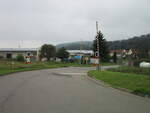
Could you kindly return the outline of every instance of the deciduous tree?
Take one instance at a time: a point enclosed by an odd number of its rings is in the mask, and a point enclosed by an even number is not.
[[[62,48],[58,49],[58,52],[57,50],[56,56],[61,59],[62,59],[62,61],[66,58],[70,57],[69,56],[69,54],[63,46]]]
[[[40,54],[41,52],[41,58],[47,58],[48,62],[50,59],[51,58],[55,57],[56,53],[56,49],[55,46],[54,46],[50,44],[44,44],[41,48]]]

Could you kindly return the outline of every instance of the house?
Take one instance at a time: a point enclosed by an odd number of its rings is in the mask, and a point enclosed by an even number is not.
[[[124,50],[112,50],[109,52],[110,56],[113,56],[115,52],[117,55],[117,57],[121,57],[124,52]]]
[[[90,57],[94,55],[94,52],[91,50],[67,50],[69,54],[69,60],[72,61],[78,61],[82,64],[88,64],[90,60]]]
[[[1,58],[8,59],[15,59],[16,58],[18,54],[20,54],[24,56],[25,59],[27,56],[32,58],[32,60],[38,60],[39,58],[38,59],[39,54],[39,50],[36,48],[0,48],[0,58],[3,59]]]
[[[91,50],[67,50],[69,54],[69,58],[72,59],[73,58],[77,59],[81,59],[83,57],[89,57],[93,55],[95,53]]]
[[[118,58],[124,57],[132,55],[132,56],[136,57],[139,52],[139,51],[134,49],[130,49],[128,50],[111,50],[109,54],[111,55],[109,56],[113,56],[115,52],[116,53]]]

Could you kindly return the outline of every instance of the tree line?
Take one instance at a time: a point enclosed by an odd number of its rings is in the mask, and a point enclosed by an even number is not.
[[[113,50],[124,49],[140,49],[138,50],[146,49],[144,50],[149,49],[150,49],[150,34],[146,34],[148,35],[137,36],[133,37],[134,38],[124,40],[116,41],[109,41],[108,43],[109,49]]]
[[[40,57],[39,55],[40,59],[45,58],[46,58],[47,61],[50,61],[52,59],[50,58],[55,58],[56,57],[61,59],[61,61],[63,61],[70,56],[69,55],[69,54],[64,47],[60,48],[56,50],[56,47],[54,45],[50,44],[46,44],[42,45],[42,46],[40,50]]]

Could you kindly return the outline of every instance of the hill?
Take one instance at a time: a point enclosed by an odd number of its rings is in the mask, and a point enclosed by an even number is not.
[[[148,35],[143,35],[138,37],[138,36],[125,40],[115,41],[110,41],[109,40],[108,45],[111,50],[122,49],[150,49],[150,34],[146,34]]]
[[[145,34],[147,35],[136,36],[132,38],[124,40],[110,41],[107,42],[108,46],[110,50],[126,49],[150,49],[150,34]],[[91,50],[92,48],[93,41],[83,41],[81,42],[75,42],[60,44],[55,47],[59,48],[64,47],[69,50],[80,50],[80,48],[84,50]]]
[[[91,41],[84,41],[78,42],[80,41],[76,42],[66,43],[56,45],[56,48],[59,48],[64,47],[68,50],[81,50],[79,49],[86,50],[91,50],[92,49],[92,45],[94,43]]]

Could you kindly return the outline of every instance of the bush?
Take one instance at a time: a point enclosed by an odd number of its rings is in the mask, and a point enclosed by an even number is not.
[[[22,54],[18,54],[16,58],[16,60],[20,62],[24,62],[25,60],[23,55]]]

